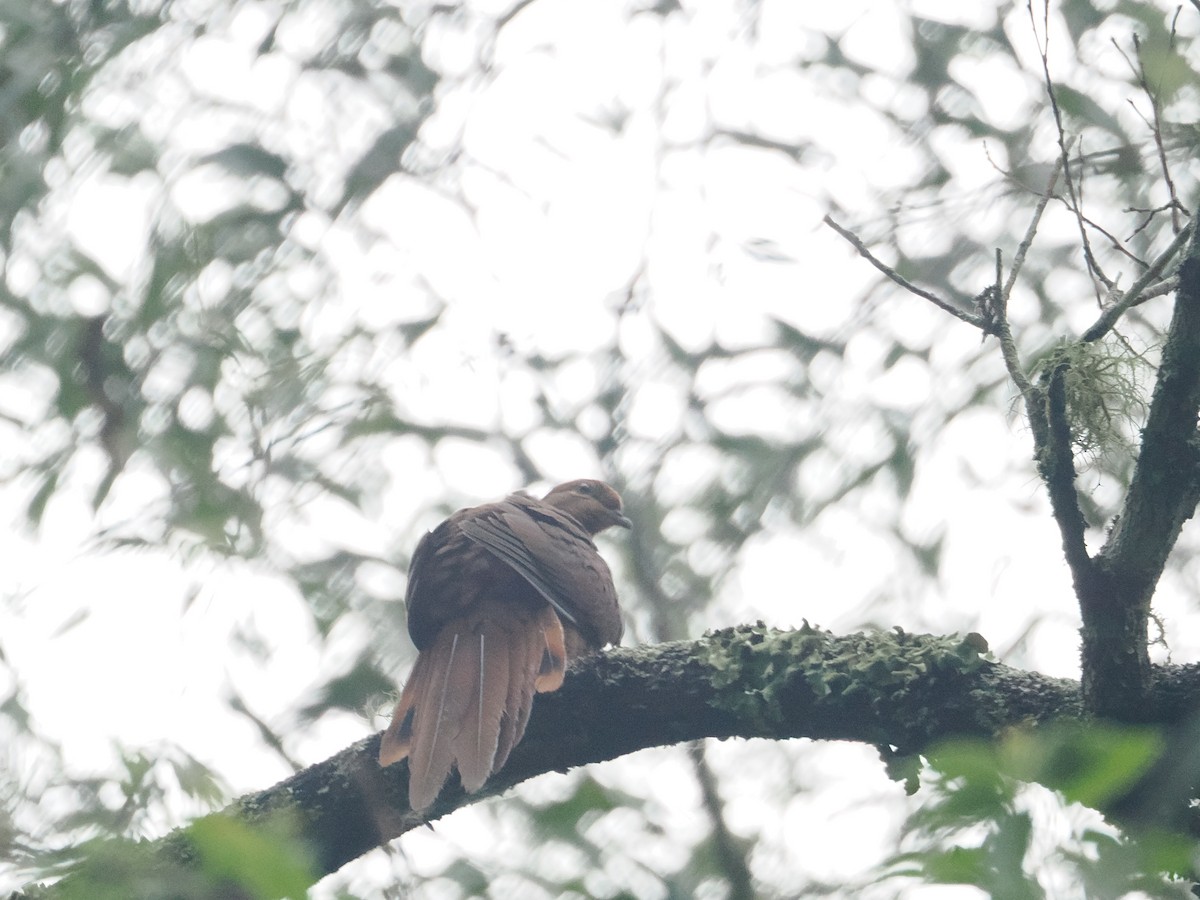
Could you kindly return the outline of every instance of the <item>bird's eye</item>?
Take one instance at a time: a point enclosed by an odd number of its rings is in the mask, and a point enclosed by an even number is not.
[[[595,491],[591,482],[584,482],[577,486],[577,491],[582,494],[590,496]]]

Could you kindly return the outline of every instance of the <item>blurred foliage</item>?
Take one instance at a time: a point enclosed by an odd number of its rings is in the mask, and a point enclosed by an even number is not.
[[[928,794],[920,810],[908,817],[905,842],[915,848],[896,855],[883,870],[885,879],[917,879],[929,884],[972,885],[995,897],[1040,898],[1055,895],[1056,883],[1080,885],[1088,898],[1119,898],[1135,894],[1178,898],[1193,864],[1194,842],[1176,833],[1148,831],[1126,836],[1078,806],[1066,833],[1050,849],[1035,839],[1036,814],[1056,802],[1043,788],[1029,788],[1033,782],[1058,793],[1058,801],[1103,810],[1133,786],[1158,758],[1165,744],[1153,730],[1096,724],[1088,726],[1054,726],[1035,731],[1017,731],[998,742],[954,741],[928,753],[929,770],[923,780]]]
[[[210,900],[215,897],[230,900],[271,900],[282,897],[300,897],[313,879],[308,856],[285,821],[268,821],[254,827],[217,815],[201,818],[188,828],[185,840],[178,840],[164,852],[154,853],[154,844],[109,836],[95,838],[74,848],[80,858],[67,879],[52,887],[53,896],[75,900],[120,900],[124,898],[175,898],[179,900]],[[26,892],[29,897],[41,896],[38,887]]]
[[[777,4],[587,6],[584,38],[562,27],[549,1],[499,7],[354,0],[0,3],[0,442],[0,477],[20,496],[29,528],[47,527],[55,503],[83,502],[105,547],[165,548],[184,561],[224,561],[278,577],[299,596],[323,654],[319,685],[268,717],[235,691],[229,705],[288,764],[306,727],[343,710],[374,710],[408,657],[392,598],[416,535],[449,509],[515,488],[595,470],[622,488],[636,527],[616,563],[634,640],[670,639],[759,614],[797,625],[816,603],[827,617],[968,632],[976,613],[934,603],[947,535],[909,518],[939,434],[980,407],[1002,410],[1010,394],[994,351],[826,251],[806,206],[849,210],[849,224],[902,274],[965,307],[992,281],[996,246],[1011,258],[1059,149],[1034,46],[1046,46],[1076,184],[1087,202],[1077,218],[1065,193],[1031,253],[1010,316],[1027,359],[1049,353],[1105,296],[1081,259],[1081,229],[1102,269],[1131,283],[1195,196],[1196,22],[1190,11],[1151,2],[1066,0],[1051,11],[1052,35],[1020,5],[987,5],[944,21],[894,8],[810,25]],[[524,839],[575,848],[577,872],[518,855],[452,862],[437,876],[469,897],[502,876],[544,895],[722,896],[728,885],[712,835],[585,775],[558,801],[487,812]],[[22,761],[3,776],[2,838],[20,872],[59,870],[89,834],[142,836],[217,802],[221,780],[177,748],[122,751],[123,769],[96,780],[54,776],[63,760],[26,714],[14,671],[0,719]],[[904,862],[929,880],[975,884],[1005,896],[1035,896],[1026,854],[1037,828],[996,748],[977,750],[986,796],[949,811],[972,778],[949,774],[918,831],[930,842]],[[866,598],[808,596],[790,582],[774,596],[743,596],[746,558],[803,528],[828,566],[853,576]],[[764,896],[811,888],[759,821],[742,836]],[[1174,865],[1121,861],[1127,845],[1096,831],[1061,858],[1090,885],[1111,867],[1148,874]],[[1107,421],[1129,373],[1117,353],[1093,359],[1073,408]],[[621,154],[636,155],[642,182],[608,231],[572,230],[571,198],[597,223]],[[1162,307],[1147,303],[1125,322],[1126,348],[1158,345]],[[1095,482],[1125,483],[1130,459],[1081,446]],[[1099,742],[1078,776],[1086,786],[1133,761]],[[530,326],[513,299],[548,283],[559,295]],[[271,642],[247,626],[231,650],[268,665]],[[236,869],[239,836],[215,835],[211,856]],[[972,849],[956,848],[953,829],[974,822],[990,836]],[[770,799],[799,795],[804,778],[784,767]],[[717,821],[723,810],[707,797],[683,818]],[[513,276],[518,250],[536,261],[537,276]],[[1101,492],[1089,520],[1105,522],[1114,508]],[[637,856],[652,845],[670,866]],[[1137,403],[1120,407],[1136,433]],[[510,232],[524,240],[482,249]],[[813,279],[836,261],[838,278]],[[1027,458],[1011,467],[1031,481]]]

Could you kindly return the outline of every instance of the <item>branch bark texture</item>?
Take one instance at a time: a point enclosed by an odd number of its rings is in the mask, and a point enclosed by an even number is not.
[[[1152,595],[1185,521],[1193,515],[1200,498],[1200,442],[1197,438],[1197,421],[1200,410],[1200,241],[1194,228],[1179,273],[1179,288],[1132,480],[1119,516],[1103,549],[1095,556],[1091,579],[1077,586],[1083,624],[1082,679],[1085,703],[1096,713],[1134,721],[1144,717],[1154,675],[1148,658],[1148,620]]]

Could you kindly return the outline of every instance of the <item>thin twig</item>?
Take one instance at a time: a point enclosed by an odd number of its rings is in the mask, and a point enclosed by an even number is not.
[[[1182,205],[1172,201],[1154,208],[1132,207],[1127,207],[1122,211],[1142,214],[1146,217],[1136,226],[1127,239],[1131,239],[1148,227],[1159,213],[1174,209],[1174,210],[1190,217],[1190,213]],[[1140,263],[1145,267],[1144,261]],[[1130,254],[1132,258],[1137,259]]]
[[[1085,215],[1084,220],[1088,225],[1108,240],[1113,250],[1125,256],[1131,261],[1144,268],[1147,264],[1131,251],[1114,235],[1106,229]],[[1137,230],[1136,229],[1130,237],[1136,236]]]
[[[1138,300],[1134,305],[1135,306],[1157,297],[1172,293],[1178,289],[1179,285],[1179,279],[1178,275],[1173,275],[1144,290]]]
[[[1011,288],[1011,279],[1008,289],[1002,284],[1003,276],[1000,251],[997,247],[996,258],[996,281],[991,290],[991,323],[993,332],[997,335],[1000,345],[1002,357],[1010,377],[1017,386],[1025,403],[1027,415],[1031,412],[1029,406],[1035,396],[1035,390],[1025,374],[1015,344],[1008,319],[1007,310],[1008,293]]]
[[[1119,301],[1104,311],[1098,319],[1082,336],[1082,340],[1088,342],[1096,341],[1107,333],[1127,310],[1138,303],[1147,289],[1161,274],[1166,265],[1176,256],[1186,243],[1195,227],[1195,220],[1192,220],[1177,234],[1169,246],[1154,260],[1143,274],[1124,293]]]
[[[1026,255],[1034,240],[1042,216],[1053,194],[1059,175],[1063,169],[1063,162],[1060,158],[1056,164],[1047,185],[1040,198],[1025,234],[1015,253],[1008,279],[1003,288],[1004,305],[1006,310],[1008,300],[1024,262]]]
[[[852,245],[863,257],[891,280],[910,292],[927,300],[955,317],[984,331],[988,330],[986,323],[982,319],[955,306],[932,293],[911,283],[892,268],[874,256],[864,243],[853,233],[836,222],[827,214],[823,218],[824,223],[834,230]]]
[[[1173,230],[1177,233],[1181,230],[1179,211],[1181,205],[1171,173],[1162,137],[1161,109],[1157,94],[1150,86],[1141,52],[1140,39],[1135,32],[1133,40],[1137,65],[1133,62],[1113,38],[1112,43],[1130,68],[1151,105],[1152,119],[1148,119],[1139,113],[1153,135],[1164,180],[1168,189]]]
[[[1068,150],[1062,116],[1049,67],[1048,47],[1049,41],[1049,0],[1044,0],[1043,30],[1044,40],[1038,38],[1037,24],[1031,0],[1027,4],[1031,26],[1040,54],[1047,93],[1056,125],[1058,143],[1064,178],[1080,233],[1086,264],[1090,273],[1108,289],[1112,288],[1113,282],[1104,274],[1093,254],[1082,217],[1081,184],[1078,191],[1071,175]],[[1097,300],[1100,295],[1097,289]]]
[[[1002,357],[1011,378],[1026,401],[1026,407],[1031,402],[1036,402],[1036,390],[1022,370],[1021,363],[1006,319],[999,335]]]
[[[1057,180],[1063,164],[1059,159],[1036,207],[1025,234],[1016,251],[1007,281],[1001,286],[999,250],[997,254],[997,272],[994,328],[999,340],[1003,360],[1010,377],[1025,399],[1027,415],[1034,431],[1036,441],[1039,430],[1033,420],[1035,412],[1030,404],[1041,402],[1039,393],[1025,375],[1008,320],[1008,301],[1027,254],[1035,238],[1040,220],[1054,192]]]

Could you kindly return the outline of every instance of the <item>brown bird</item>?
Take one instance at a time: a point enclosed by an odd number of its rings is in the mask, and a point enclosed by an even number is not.
[[[583,479],[560,484],[540,500],[520,491],[497,503],[459,510],[420,540],[411,563],[406,598],[409,634],[420,653],[381,742],[379,760],[383,767],[409,758],[409,802],[415,811],[434,801],[453,765],[457,766],[464,789],[473,793],[504,764],[525,731],[535,693],[559,689],[569,660],[619,641],[623,628],[611,573],[591,538],[610,526],[630,527],[617,491],[601,481]]]

